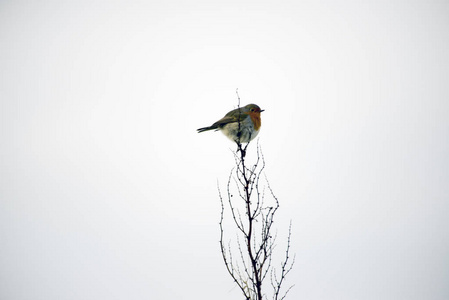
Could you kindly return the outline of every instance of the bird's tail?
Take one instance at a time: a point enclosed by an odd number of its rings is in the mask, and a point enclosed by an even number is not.
[[[206,131],[217,129],[217,127],[211,126],[210,127],[206,127],[197,129],[198,133],[200,133]]]

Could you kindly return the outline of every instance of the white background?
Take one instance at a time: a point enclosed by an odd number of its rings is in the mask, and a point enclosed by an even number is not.
[[[243,104],[256,103],[264,109],[259,141],[266,159],[266,174],[281,204],[276,223],[281,252],[289,220],[293,223],[292,252],[296,253],[296,264],[285,285],[295,285],[287,299],[449,299],[449,3],[444,1],[171,1],[0,1],[0,298],[5,300],[38,299],[243,299],[238,288],[233,283],[220,259],[218,225],[220,209],[217,192],[217,180],[223,188],[233,164],[234,144],[218,132],[196,133],[197,128],[210,125],[237,106],[236,87]],[[254,157],[255,143],[250,145],[249,157]]]

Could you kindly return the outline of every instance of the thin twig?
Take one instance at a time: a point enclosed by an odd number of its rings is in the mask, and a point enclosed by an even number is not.
[[[226,208],[218,186],[221,207],[220,224],[220,246],[224,262],[228,272],[247,300],[257,300],[268,299],[267,295],[262,291],[262,284],[270,273],[270,280],[273,290],[273,300],[283,300],[292,287],[291,285],[280,298],[280,291],[286,277],[292,269],[295,259],[290,259],[291,222],[290,224],[284,259],[281,263],[279,273],[274,269],[272,256],[276,248],[277,234],[273,228],[275,214],[279,208],[279,201],[275,195],[265,174],[265,159],[258,139],[256,150],[257,155],[255,163],[248,168],[246,158],[249,142],[244,145],[240,143],[241,133],[236,139],[237,151],[233,152],[235,164],[229,175],[227,183],[227,203]],[[226,247],[224,243],[224,209],[229,209],[232,220],[236,228],[237,236],[232,248],[230,240]],[[237,88],[236,92],[238,100],[238,131],[240,134],[241,126],[240,117],[242,113],[240,109],[240,99]],[[266,185],[261,186],[260,179],[263,173]],[[231,183],[235,184],[236,192],[231,192]],[[238,253],[234,259],[232,253]]]

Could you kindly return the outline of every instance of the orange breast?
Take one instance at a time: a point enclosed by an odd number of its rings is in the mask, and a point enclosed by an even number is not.
[[[260,129],[261,125],[261,123],[260,112],[254,112],[249,114],[254,125],[255,130],[258,131]]]

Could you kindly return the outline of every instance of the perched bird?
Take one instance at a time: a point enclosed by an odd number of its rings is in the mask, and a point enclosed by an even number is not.
[[[249,104],[245,106],[228,112],[224,117],[213,124],[211,126],[197,129],[198,133],[211,130],[220,130],[230,139],[237,143],[247,143],[254,139],[258,135],[261,125],[260,113],[264,111],[260,109],[260,107],[255,104]]]

